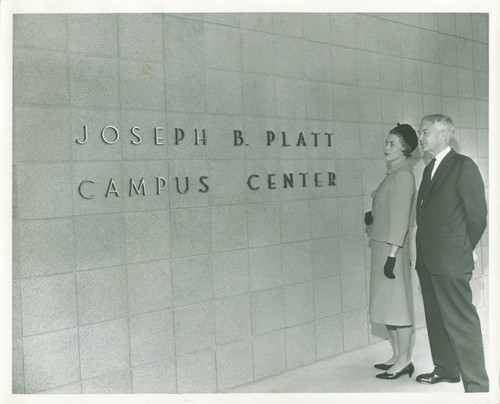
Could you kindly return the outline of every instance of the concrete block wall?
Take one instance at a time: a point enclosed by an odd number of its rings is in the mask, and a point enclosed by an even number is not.
[[[13,392],[22,393],[209,393],[221,391],[380,341],[384,330],[369,323],[367,308],[370,257],[362,222],[363,211],[370,209],[371,194],[384,176],[383,139],[397,121],[417,125],[423,114],[441,112],[451,115],[457,126],[456,149],[474,158],[488,184],[488,15],[478,14],[246,14],[55,14],[14,16],[13,362]],[[479,260],[472,283],[477,306],[487,305],[488,239],[486,234],[477,249]],[[285,190],[279,180],[282,173],[336,172],[336,186],[315,187],[313,182]],[[301,131],[307,138],[307,146],[282,147],[279,140],[266,147],[265,131],[286,132],[293,144]],[[106,145],[98,135],[109,124],[121,133],[118,142]],[[129,195],[129,180],[144,177],[147,195]],[[424,325],[418,281],[414,278],[416,324]],[[90,201],[79,196],[78,185],[86,178],[95,182],[84,191],[96,194]],[[233,129],[241,129],[249,146],[233,146]],[[321,136],[316,148],[309,133],[333,133],[331,148]],[[195,145],[195,129],[206,128],[207,145]],[[251,174],[260,174],[259,191],[250,190],[246,181]],[[188,194],[177,192],[176,177],[183,188],[185,176],[191,180]],[[165,192],[155,193],[157,175],[167,179]],[[267,189],[267,173],[276,173],[277,189]],[[133,146],[132,127],[139,127],[143,142]],[[175,145],[175,128],[185,129],[185,140]],[[165,128],[159,133],[165,145],[154,144],[155,127]],[[88,127],[89,141],[80,146],[84,124]],[[210,189],[205,193],[198,177],[207,176]],[[416,174],[420,176],[424,158],[417,154]],[[114,180],[115,190],[105,198],[110,179]],[[108,130],[105,138],[114,140],[114,131]]]

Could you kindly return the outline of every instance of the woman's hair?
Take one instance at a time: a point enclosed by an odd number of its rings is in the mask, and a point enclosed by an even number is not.
[[[405,157],[408,158],[411,156],[411,149],[409,145],[406,142],[402,134],[401,134],[397,131],[397,127],[395,127],[388,133],[391,134],[398,136],[403,148],[402,150]]]

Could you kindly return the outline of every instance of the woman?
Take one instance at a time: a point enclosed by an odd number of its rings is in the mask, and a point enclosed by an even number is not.
[[[365,223],[370,226],[368,232],[371,255],[370,300],[369,312],[371,322],[385,325],[388,331],[394,355],[384,363],[376,364],[375,367],[387,371],[375,376],[382,379],[396,379],[405,374],[412,375],[414,367],[411,361],[411,345],[413,330],[413,316],[410,262],[409,228],[412,221],[414,195],[416,190],[413,170],[408,158],[419,143],[414,130],[409,124],[399,124],[389,132],[385,142],[385,158],[388,164],[386,176],[373,195],[372,211],[365,214]]]

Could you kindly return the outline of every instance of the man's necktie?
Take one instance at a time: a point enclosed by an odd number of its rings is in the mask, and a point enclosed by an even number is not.
[[[431,176],[436,160],[434,157],[429,164],[425,167],[423,175],[422,186],[422,190],[423,192],[421,194],[420,205],[422,205],[425,198],[429,190],[431,183]]]

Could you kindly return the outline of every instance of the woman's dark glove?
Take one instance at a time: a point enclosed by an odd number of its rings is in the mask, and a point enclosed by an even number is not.
[[[365,213],[364,219],[364,223],[367,225],[371,225],[373,222],[373,220],[372,211],[369,211]]]
[[[392,257],[388,256],[386,262],[384,266],[384,274],[387,278],[391,279],[395,279],[395,275],[393,273],[396,260],[396,257]]]

